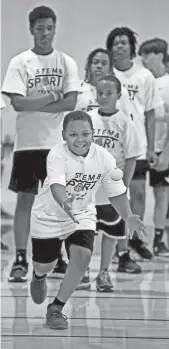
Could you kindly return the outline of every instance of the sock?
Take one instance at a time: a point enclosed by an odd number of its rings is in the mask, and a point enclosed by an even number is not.
[[[119,252],[118,253],[119,258],[120,257],[127,253],[127,250]]]
[[[46,277],[48,275],[46,274],[41,275],[43,276],[38,276],[35,272],[34,270],[33,273],[35,277],[35,279],[40,280]]]
[[[162,239],[164,231],[164,229],[155,228],[155,237],[154,241],[156,242],[160,242]]]
[[[63,309],[62,308],[64,307],[65,303],[58,300],[56,296],[54,300],[52,303],[53,304],[59,306],[59,308]]]
[[[138,236],[137,232],[134,232],[133,237],[132,235],[132,240],[138,240]]]
[[[57,262],[58,264],[63,261],[63,255],[61,251],[58,253],[58,258]]]
[[[26,249],[16,249],[16,263],[26,264]]]

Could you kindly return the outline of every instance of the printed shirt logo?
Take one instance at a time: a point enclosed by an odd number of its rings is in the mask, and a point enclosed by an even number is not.
[[[81,200],[86,196],[88,191],[93,189],[98,181],[101,177],[101,174],[92,174],[86,175],[82,173],[76,173],[74,177],[75,178],[73,178],[67,182],[66,187],[72,187],[75,193],[76,198],[77,200]]]
[[[139,87],[138,85],[130,84],[123,84],[123,85],[128,91],[129,95],[129,99],[132,101],[134,101],[137,93],[139,92]]]
[[[120,133],[116,131],[112,131],[108,129],[102,129],[104,130],[99,129],[95,129],[94,132],[94,142],[99,145],[105,148],[115,148],[116,142],[119,141]]]
[[[44,68],[40,69],[36,69],[34,77],[31,76],[33,75],[32,73],[30,78],[29,76],[28,83],[28,88],[31,93],[31,90],[36,89],[38,93],[43,94],[45,94],[51,91],[51,89],[55,90],[54,89],[59,87],[62,85],[63,75],[63,71],[62,69],[54,68]]]

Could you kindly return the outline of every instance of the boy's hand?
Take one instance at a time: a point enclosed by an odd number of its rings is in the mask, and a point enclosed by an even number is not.
[[[64,211],[68,214],[75,223],[79,224],[80,223],[76,220],[72,211],[72,204],[75,198],[75,196],[73,193],[68,199],[63,202],[61,206]]]
[[[138,235],[141,239],[142,241],[142,234],[146,235],[146,228],[144,224],[140,219],[138,215],[134,214],[133,214],[129,216],[126,223],[127,225],[128,231],[129,229],[129,235],[131,239],[135,231]]]
[[[166,153],[161,153],[158,159],[158,161],[155,167],[154,167],[158,172],[167,170],[169,167],[169,155],[164,154]]]
[[[147,151],[147,156],[148,164],[149,162],[151,168],[151,166],[155,166],[155,164],[156,164],[158,160],[158,156],[156,155],[154,151],[148,150]]]

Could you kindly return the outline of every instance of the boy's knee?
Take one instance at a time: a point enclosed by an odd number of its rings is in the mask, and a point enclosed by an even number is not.
[[[81,246],[73,245],[71,246],[70,247],[70,259],[74,260],[75,264],[80,266],[81,264],[82,266],[88,264],[90,261],[92,253],[90,249]]]
[[[56,261],[49,263],[40,263],[33,261],[33,267],[36,274],[40,276],[41,275],[43,275],[49,273],[54,267],[56,263]]]

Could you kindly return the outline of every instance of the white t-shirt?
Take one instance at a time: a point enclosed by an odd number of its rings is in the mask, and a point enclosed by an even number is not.
[[[79,90],[79,81],[76,62],[73,59],[65,54],[54,49],[52,53],[48,55],[37,55],[30,49],[14,57],[10,62],[4,81],[2,88],[2,92],[9,94],[19,94],[25,97],[26,96],[33,97],[47,93],[49,91],[61,91],[65,94],[70,92]],[[27,112],[19,112],[16,121],[16,133],[14,150],[49,149],[58,142],[62,141],[62,127],[64,112],[54,114],[50,113],[26,111]]]
[[[142,155],[142,149],[139,138],[139,135],[135,126],[132,120],[126,116],[123,112],[119,111],[111,116],[101,116],[99,112],[99,108],[89,112],[92,119],[94,130],[94,142],[107,149],[110,154],[115,158],[118,167],[123,170],[125,164],[125,160],[131,158],[136,157],[136,158]],[[101,186],[96,196],[96,200],[98,205],[109,204],[105,192]]]
[[[98,108],[97,96],[96,87],[84,81],[82,81],[78,95],[77,102],[75,109],[76,110],[83,110],[88,112],[89,111],[93,110],[94,108]],[[128,97],[128,92],[123,86],[122,88],[121,97],[117,102],[117,106],[116,104],[117,109],[119,109],[129,116],[130,116],[131,112],[131,105],[130,101]]]
[[[155,79],[150,71],[142,66],[135,63],[133,63],[133,66],[129,69],[125,71],[121,71],[114,68],[114,72],[115,74],[122,84],[128,91],[132,109],[132,117],[138,131],[140,139],[142,143],[143,154],[139,159],[146,159],[147,144],[147,140],[145,124],[145,112],[154,109],[164,104],[160,96],[156,83]]]
[[[166,144],[168,132],[168,127],[166,123],[156,121],[156,125],[155,142],[155,151],[157,152],[162,152]],[[157,86],[159,90],[161,96],[164,102],[168,107],[169,105],[169,75],[167,74],[163,76],[156,79]],[[160,117],[163,112],[163,108],[161,107],[160,107],[155,110],[155,114],[160,115]]]
[[[86,157],[76,156],[69,150],[65,142],[63,142],[53,147],[48,156],[47,161],[47,177],[42,188],[36,198],[33,206],[31,220],[31,233],[32,237],[41,238],[50,238],[57,237],[64,239],[76,230],[87,229],[95,230],[96,226],[96,220],[95,197],[97,191],[100,185],[102,184],[108,198],[120,195],[124,193],[126,189],[122,180],[112,180],[112,173],[117,171],[116,162],[112,155],[107,152],[107,150],[94,143],[91,144],[90,151]],[[60,184],[66,187],[67,195],[73,194],[75,195],[75,199],[73,203],[73,213],[80,224],[75,224],[67,214],[60,207],[53,198],[50,187],[54,183]]]

